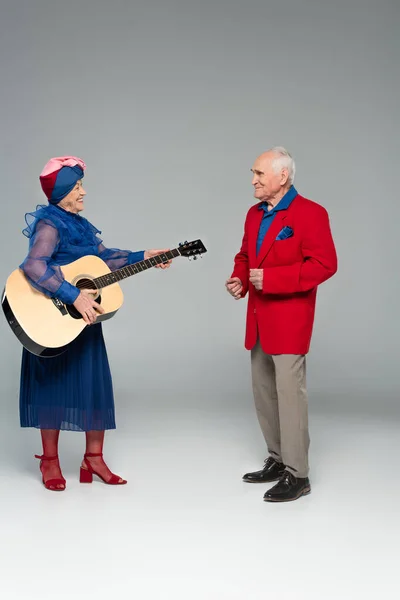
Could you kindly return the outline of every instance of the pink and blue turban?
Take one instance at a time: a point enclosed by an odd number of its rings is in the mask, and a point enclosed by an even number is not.
[[[40,182],[43,190],[50,204],[57,204],[72,191],[78,180],[84,178],[84,169],[87,167],[82,159],[72,156],[66,156],[62,157],[56,157],[49,160],[40,175]]]

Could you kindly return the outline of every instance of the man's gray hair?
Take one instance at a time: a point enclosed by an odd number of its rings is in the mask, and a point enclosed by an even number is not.
[[[295,163],[290,153],[283,147],[279,146],[276,146],[270,149],[276,156],[272,162],[272,166],[275,172],[283,168],[288,169],[288,183],[293,184],[295,175],[296,168]]]

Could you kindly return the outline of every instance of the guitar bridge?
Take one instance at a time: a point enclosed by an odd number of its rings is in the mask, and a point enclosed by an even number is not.
[[[58,298],[52,298],[52,301],[54,305],[58,308],[62,315],[64,316],[68,314],[68,312],[64,303],[59,300]]]

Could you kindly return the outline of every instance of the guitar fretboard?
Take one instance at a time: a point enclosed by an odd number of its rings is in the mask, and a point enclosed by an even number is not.
[[[178,249],[174,249],[172,250],[154,257],[135,263],[94,279],[93,281],[97,288],[100,289],[122,280],[126,278],[168,261],[181,255]]]

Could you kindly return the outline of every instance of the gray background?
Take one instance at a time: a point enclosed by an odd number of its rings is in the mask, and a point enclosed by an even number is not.
[[[382,441],[398,418],[398,231],[399,213],[395,177],[399,147],[398,107],[399,103],[399,4],[397,0],[306,0],[256,1],[106,1],[2,0],[0,13],[1,175],[2,204],[0,281],[24,259],[28,242],[21,234],[26,213],[45,200],[37,177],[49,157],[73,153],[87,162],[85,216],[102,230],[105,245],[135,250],[178,245],[180,241],[202,238],[209,252],[194,264],[178,258],[168,272],[150,271],[124,282],[125,304],[116,317],[104,326],[116,393],[119,449],[114,465],[117,469],[128,444],[142,439],[135,470],[149,451],[157,464],[173,446],[179,461],[192,456],[194,439],[204,464],[203,478],[218,461],[218,452],[240,456],[252,448],[246,468],[259,466],[265,453],[252,406],[248,353],[243,348],[246,304],[234,302],[223,289],[241,240],[245,214],[253,202],[250,171],[255,156],[274,144],[285,145],[296,159],[298,192],[324,205],[329,212],[339,260],[339,273],[320,288],[313,341],[308,367],[314,462],[322,454],[331,417],[340,420],[339,433],[350,427],[349,447],[357,445],[350,433],[373,414],[380,421]],[[6,473],[10,454],[14,454],[16,474],[22,459],[38,496],[36,467],[26,455],[39,450],[37,433],[18,430],[18,380],[21,349],[4,319],[1,323],[1,376],[2,470]],[[376,444],[375,422],[359,431],[365,438],[365,470],[371,455],[390,460]],[[232,452],[207,439],[207,422],[217,437],[229,428]],[[340,454],[338,439],[332,433],[328,455],[333,459]],[[179,418],[190,432],[184,440],[174,428]],[[339,476],[350,457],[342,450]],[[241,465],[237,463],[232,478],[241,478]],[[224,598],[205,591],[201,598]],[[176,469],[172,459],[165,471]],[[171,434],[161,443],[157,435]],[[76,436],[64,443],[76,445]],[[318,467],[326,474],[327,462]],[[227,598],[236,598],[233,588]]]

